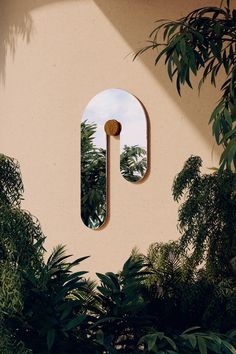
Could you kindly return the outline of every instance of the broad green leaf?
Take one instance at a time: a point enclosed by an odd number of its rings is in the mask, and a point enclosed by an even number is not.
[[[186,43],[184,38],[183,37],[180,41],[180,50],[183,57],[185,57],[186,53]]]
[[[148,349],[149,351],[153,350],[153,349],[155,346],[158,335],[156,334],[150,334],[148,335],[147,335],[143,338],[145,338],[145,342],[147,343]]]
[[[109,288],[111,289],[115,289],[117,288],[116,286],[110,277],[106,275],[100,273],[96,273],[96,274],[102,282],[105,285]]]
[[[88,317],[85,315],[78,315],[78,316],[71,320],[64,326],[64,330],[67,331],[68,331],[78,326],[82,323],[84,322],[84,320]]]
[[[47,333],[47,344],[48,350],[52,350],[51,349],[54,343],[55,339],[56,332],[55,329],[50,329]]]
[[[210,123],[214,120],[224,107],[224,101],[220,101],[220,102],[216,107],[212,113],[211,116],[209,123]]]
[[[230,354],[236,354],[236,348],[231,345],[230,343],[225,340],[222,341],[222,342],[225,347],[229,350]]]
[[[193,334],[188,334],[187,337],[188,341],[190,342],[193,349],[195,349],[195,348],[197,344],[197,340],[195,335]]]
[[[170,345],[174,350],[177,350],[176,344],[175,343],[172,339],[166,336],[164,336],[164,338]]]
[[[200,336],[198,336],[197,339],[198,346],[200,353],[201,354],[207,354],[207,348],[205,340]]]

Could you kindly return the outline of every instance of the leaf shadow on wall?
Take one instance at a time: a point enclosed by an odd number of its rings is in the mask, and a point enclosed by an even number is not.
[[[25,8],[20,1],[2,0],[0,3],[0,80],[2,84],[5,84],[6,74],[5,70],[6,68],[6,58],[9,52],[14,60],[17,44],[17,39],[20,37],[28,43],[32,32],[32,19],[29,13],[27,6]]]
[[[0,0],[0,84],[5,85],[6,75],[6,58],[8,54],[14,59],[17,48],[17,42],[20,38],[28,44],[29,43],[34,32],[33,19],[32,21],[31,11],[36,8],[53,3],[56,3],[64,1],[71,1],[69,0]]]
[[[186,2],[186,0],[180,0],[176,1],[170,0],[92,0],[104,14],[111,23],[119,32],[129,45],[134,54],[139,48],[144,46],[149,34],[155,26],[154,22],[158,19],[165,18],[176,19],[193,9],[201,6],[210,5],[219,5],[219,0],[197,0],[193,2]],[[0,0],[0,83],[4,84],[6,76],[6,58],[9,53],[14,58],[17,47],[17,40],[20,38],[29,44],[34,32],[33,21],[31,15],[31,11],[39,7],[55,3],[68,2],[72,0]],[[211,133],[211,128],[207,126],[209,116],[215,104],[219,97],[219,92],[207,84],[199,100],[197,90],[192,91],[189,89],[183,90],[183,94],[181,98],[178,97],[174,85],[168,81],[167,74],[162,65],[154,66],[154,53],[148,53],[138,59],[146,66],[152,75],[162,86],[171,98],[196,127],[209,145],[213,146],[213,139]],[[215,148],[214,153],[219,154],[219,149]],[[156,92],[149,92],[154,96]]]
[[[143,1],[125,0],[93,0],[96,4],[115,28],[116,28],[132,49],[134,55],[138,49],[145,47],[149,35],[156,25],[155,21],[162,19],[176,19],[185,15],[193,9],[204,6],[219,6],[219,0],[197,0],[193,2],[184,0],[172,1],[174,0],[147,0]],[[148,69],[151,74],[161,85],[174,102],[177,104],[187,118],[197,129],[208,145],[212,147],[217,158],[220,153],[220,148],[214,144],[214,140],[211,133],[211,128],[208,124],[210,115],[220,96],[219,91],[207,83],[203,89],[199,98],[197,87],[198,79],[193,80],[195,89],[193,91],[187,88],[182,90],[182,97],[180,98],[177,93],[175,87],[175,83],[170,83],[167,73],[167,70],[163,70],[164,64],[154,65],[155,52],[149,51],[138,58]],[[150,92],[151,96],[155,96],[155,92]],[[132,54],[129,59],[132,60]]]

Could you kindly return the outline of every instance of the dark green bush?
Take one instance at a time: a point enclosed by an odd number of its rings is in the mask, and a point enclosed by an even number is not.
[[[45,238],[36,219],[21,209],[20,204],[22,197],[23,187],[18,166],[14,160],[1,155],[0,164],[0,238],[0,352],[4,354],[88,354],[189,353],[204,354],[209,353],[236,354],[235,333],[231,331],[236,327],[236,308],[234,254],[234,218],[235,213],[234,174],[227,172],[221,174],[201,175],[200,171],[201,159],[192,157],[187,161],[183,170],[175,179],[173,189],[174,196],[177,201],[185,192],[185,200],[179,211],[179,219],[182,235],[179,241],[165,244],[155,244],[150,247],[147,256],[134,252],[124,265],[122,271],[118,273],[97,274],[99,281],[98,285],[85,278],[86,271],[72,270],[88,257],[84,257],[71,262],[63,246],[56,247],[46,262],[43,257],[44,253],[43,242]],[[185,329],[194,326],[200,326],[186,332]]]
[[[165,59],[165,64],[170,81],[176,80],[176,89],[180,95],[182,86],[187,85],[192,88],[192,77],[200,75],[199,91],[207,78],[210,78],[211,83],[215,87],[221,72],[224,76],[224,81],[221,87],[222,96],[212,113],[209,122],[212,126],[212,132],[217,144],[223,146],[223,151],[220,160],[220,170],[228,169],[236,171],[236,131],[235,127],[236,117],[236,49],[235,45],[236,27],[236,11],[232,0],[219,0],[219,6],[206,6],[195,9],[186,15],[176,20],[158,20],[156,27],[151,33],[147,46],[138,51],[135,57],[149,50],[153,50],[155,54],[155,65],[157,65],[161,58]]]
[[[192,250],[191,257],[191,262],[194,267],[204,261],[206,262],[206,269],[208,273],[213,279],[222,280],[226,277],[231,276],[233,271],[232,262],[236,254],[236,174],[228,170],[220,173],[217,171],[210,174],[201,174],[200,169],[202,162],[199,157],[190,157],[186,162],[184,168],[177,176],[174,181],[173,190],[174,199],[179,201],[184,194],[185,199],[179,210],[179,228],[182,235],[180,241],[180,246],[183,252],[188,249]]]

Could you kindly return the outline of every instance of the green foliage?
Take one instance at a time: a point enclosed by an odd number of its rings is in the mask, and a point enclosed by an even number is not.
[[[185,164],[184,168],[174,180],[173,189],[174,200],[179,201],[184,193],[185,199],[179,210],[179,228],[182,234],[180,241],[180,246],[183,252],[187,249],[191,249],[191,260],[193,267],[205,261],[207,272],[215,279],[221,279],[232,274],[232,268],[231,261],[236,255],[236,197],[235,193],[236,187],[236,174],[229,171],[225,171],[221,173],[217,171],[212,174],[200,174],[201,160],[199,157],[190,157]]]
[[[234,346],[229,342],[228,337],[219,335],[215,333],[205,333],[193,331],[190,329],[181,334],[171,337],[167,336],[162,332],[156,332],[149,334],[145,336],[140,339],[139,344],[144,344],[145,349],[143,353],[172,354],[178,354],[176,353],[187,354],[191,353],[194,354],[201,354],[214,353],[218,354],[220,353],[235,354],[236,350]]]
[[[87,320],[87,316],[85,312],[85,305],[89,306],[89,295],[91,291],[91,285],[82,277],[87,273],[83,271],[79,271],[72,273],[72,268],[80,264],[86,257],[80,258],[72,262],[68,262],[69,255],[65,255],[65,250],[63,246],[58,246],[53,251],[48,260],[36,273],[28,271],[24,273],[24,306],[19,322],[16,318],[12,326],[18,337],[32,349],[34,353],[43,353],[51,349],[56,353],[63,353],[70,348],[72,352],[74,347],[79,344],[82,346],[84,338],[79,334],[79,329]]]
[[[23,291],[23,272],[40,267],[42,260],[43,249],[42,244],[44,240],[44,236],[36,219],[32,217],[30,213],[23,211],[20,207],[22,198],[23,188],[19,166],[15,160],[0,154],[0,296],[1,340],[1,344],[4,348],[1,352],[11,353],[9,348],[15,348],[16,353],[29,352],[25,349],[22,349],[23,345],[15,339],[15,335],[8,329],[8,321],[15,316],[16,313],[20,313],[23,307],[24,302]]]
[[[20,206],[22,198],[23,186],[18,163],[14,160],[4,155],[0,155],[0,261],[2,262],[9,261],[13,266],[18,267],[37,266],[38,262],[40,262],[43,250],[42,245],[44,238],[39,224],[36,218],[32,217],[30,213],[22,210]]]
[[[0,353],[3,354],[33,354],[32,351],[26,348],[23,342],[17,342],[14,337],[8,330],[6,327],[4,322],[0,314]]]
[[[137,182],[141,178],[139,177],[143,177],[147,169],[147,163],[146,150],[138,146],[139,145],[129,146],[125,145],[122,153],[120,158],[120,162],[121,172],[124,178],[125,178],[129,181],[133,182]]]
[[[97,273],[101,283],[97,288],[100,305],[99,319],[95,322],[94,327],[99,335],[99,343],[103,345],[109,354],[112,347],[116,353],[133,353],[137,345],[138,339],[146,327],[152,323],[146,313],[146,306],[142,294],[142,281],[147,277],[147,271],[143,268],[145,266],[141,257],[131,257],[125,263],[122,270],[118,275],[111,272],[104,274]]]
[[[5,205],[12,206],[19,206],[22,198],[23,186],[20,172],[19,168],[19,164],[15,160],[4,155],[0,153],[0,202]]]
[[[194,268],[192,264],[191,259],[186,253],[180,252],[179,242],[171,242],[166,244],[156,243],[150,246],[148,251],[147,256],[143,256],[147,265],[147,270],[151,273],[143,283],[143,288],[142,292],[147,308],[146,307],[147,314],[153,316],[152,323],[153,327],[158,330],[160,329],[169,335],[181,332],[190,327],[199,326],[205,330],[213,330],[223,333],[231,329],[236,327],[235,311],[236,309],[236,298],[235,294],[236,284],[234,276],[219,280],[218,277],[213,279],[206,270],[205,264]]]
[[[9,315],[14,315],[16,312],[21,310],[23,306],[23,300],[21,291],[22,283],[21,272],[15,267],[13,267],[9,261],[5,261],[0,263],[0,313],[6,313]]]
[[[81,205],[83,206],[81,210],[81,216],[85,224],[91,227],[97,227],[103,224],[103,222],[106,216],[106,152],[104,149],[96,147],[93,142],[96,131],[96,124],[91,124],[86,121],[81,123]]]
[[[125,263],[121,272],[117,273],[108,272],[104,274],[97,273],[99,285],[85,279],[86,272],[73,269],[88,257],[84,257],[71,261],[63,246],[56,247],[46,262],[43,258],[44,250],[42,246],[44,238],[38,222],[20,208],[23,187],[18,166],[14,160],[1,156],[0,167],[3,177],[0,181],[1,188],[0,213],[0,352],[4,354],[119,354],[163,353],[200,354],[236,354],[236,345],[235,332],[221,334],[236,327],[236,294],[234,230],[235,210],[235,175],[228,171],[205,176],[200,173],[201,159],[192,156],[175,180],[173,188],[174,199],[178,200],[185,194],[186,199],[179,211],[179,219],[183,234],[179,241],[166,244],[157,243],[150,246],[147,256],[140,255],[136,249]],[[201,325],[202,330],[196,328],[185,332],[185,328]],[[190,246],[191,252],[186,250]]]
[[[23,186],[17,161],[0,154],[0,352],[8,354],[13,353],[21,354],[36,353],[45,354],[49,351],[57,353],[74,352],[75,344],[80,346],[83,354],[84,337],[87,342],[86,331],[81,335],[79,329],[87,320],[87,309],[92,301],[90,297],[94,287],[93,283],[84,280],[83,276],[87,272],[71,272],[71,268],[76,266],[86,257],[67,263],[68,256],[64,254],[64,249],[61,245],[55,249],[45,264],[43,258],[44,250],[42,245],[45,237],[42,232],[38,221],[20,207],[23,191]],[[90,347],[86,344],[87,353]]]
[[[63,261],[70,256],[64,256],[63,246],[59,246],[53,252],[48,261],[40,271],[36,275],[32,273],[25,273],[23,296],[24,296],[24,305],[22,310],[14,313],[14,316],[8,317],[5,321],[12,339],[14,333],[14,339],[16,343],[23,343],[34,353],[44,354],[49,353],[61,354],[70,353],[93,353],[96,346],[92,346],[88,337],[89,308],[94,300],[92,295],[94,286],[92,282],[84,280],[83,275],[87,272],[71,272],[71,268],[79,264],[85,257],[69,263]]]
[[[148,45],[137,53],[135,57],[143,53],[148,50],[157,50],[157,55],[155,61],[156,65],[163,56],[165,58],[165,62],[170,80],[176,79],[176,87],[179,94],[181,93],[181,87],[186,84],[192,88],[192,76],[196,76],[199,72],[202,76],[199,85],[199,90],[206,79],[210,77],[211,84],[215,86],[219,72],[223,70],[226,78],[221,88],[222,93],[222,97],[211,115],[210,122],[212,125],[212,132],[216,140],[217,144],[222,144],[224,151],[220,160],[221,170],[227,169],[236,168],[236,130],[235,126],[236,118],[236,49],[235,45],[236,31],[236,10],[231,11],[230,4],[230,0],[226,1],[222,1],[220,7],[203,7],[192,11],[184,17],[174,21],[160,20],[158,25],[150,35],[150,40]],[[226,3],[226,7],[222,7],[223,3]],[[163,41],[158,40],[160,35]]]

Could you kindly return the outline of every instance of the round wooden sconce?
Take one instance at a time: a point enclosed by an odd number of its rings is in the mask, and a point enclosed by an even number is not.
[[[105,124],[104,128],[107,135],[112,136],[118,136],[120,133],[122,128],[120,123],[116,120],[114,119],[110,119],[112,120],[108,120]]]

